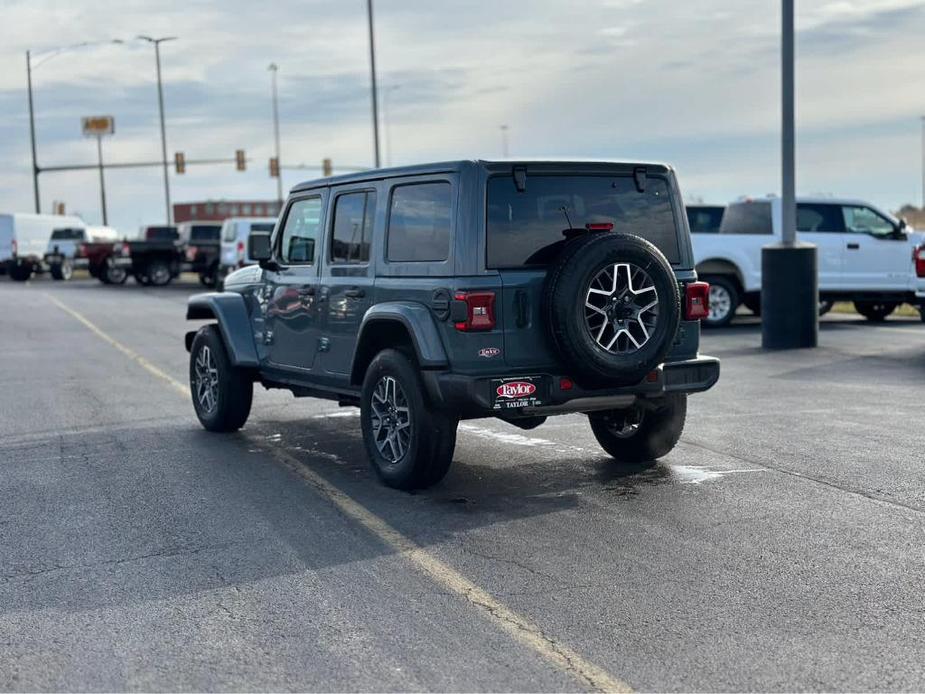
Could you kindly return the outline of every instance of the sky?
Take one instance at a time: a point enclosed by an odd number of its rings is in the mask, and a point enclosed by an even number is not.
[[[675,166],[687,200],[724,203],[743,195],[778,193],[780,188],[780,2],[773,0],[374,0],[383,164],[502,156],[502,125],[506,125],[509,156],[665,161]],[[185,175],[170,174],[172,201],[275,198],[276,184],[269,176],[267,160],[273,153],[270,62],[278,64],[282,164],[318,166],[328,156],[336,169],[373,166],[368,34],[365,0],[0,0],[4,39],[0,44],[0,212],[33,210],[25,54],[31,49],[39,165],[96,163],[96,142],[80,135],[81,116],[114,115],[117,132],[103,141],[104,159],[114,162],[160,159],[154,49],[135,35],[177,36],[161,46],[169,159],[179,150],[189,159],[229,157],[242,148],[252,160],[244,173],[229,164],[188,166]],[[891,210],[922,200],[922,119],[925,109],[925,0],[797,0],[797,192],[863,198]],[[108,170],[106,184],[110,225],[130,234],[146,223],[163,223],[165,211],[161,169]],[[41,174],[43,212],[57,200],[92,224],[102,221],[97,171]],[[319,171],[283,169],[284,189],[319,175]],[[56,53],[54,49],[86,41],[105,43]]]

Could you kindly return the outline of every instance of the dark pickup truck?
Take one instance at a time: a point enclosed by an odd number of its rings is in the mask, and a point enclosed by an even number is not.
[[[128,242],[131,265],[130,271],[138,283],[143,285],[162,286],[167,284],[180,274],[185,258],[185,245],[180,238],[179,231],[176,226],[150,226],[145,228],[141,239]]]
[[[189,270],[198,274],[200,282],[206,287],[214,287],[218,279],[221,244],[222,222],[197,222],[195,223],[184,223],[179,226],[179,237],[185,244],[185,259],[189,266]]]

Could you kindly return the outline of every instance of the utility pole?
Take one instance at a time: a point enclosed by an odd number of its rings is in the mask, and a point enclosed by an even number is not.
[[[153,44],[155,49],[156,67],[161,138],[165,196],[166,210],[166,224],[172,224],[172,212],[170,198],[165,121],[160,57],[159,48],[161,43],[168,41],[174,40],[178,37],[163,37],[155,39],[149,36],[139,35],[137,38]]]
[[[38,178],[39,168],[37,164],[36,141],[32,84],[31,52],[27,49],[26,53],[29,118],[31,147],[35,213],[40,214],[41,210]]]
[[[278,67],[276,63],[271,63],[267,69],[271,71],[272,87],[272,99],[275,151],[275,155],[277,162],[277,198],[280,205],[280,210],[282,210],[283,197],[282,186],[280,162],[280,140],[279,127],[278,104],[277,77]]]
[[[378,117],[375,52],[373,13],[372,0],[367,0],[371,73],[371,91],[373,130],[374,144],[374,156],[375,168],[380,168],[379,128]]]
[[[781,107],[782,122],[781,135],[782,187],[781,210],[782,237],[780,243],[762,247],[762,283],[761,300],[762,322],[762,346],[766,349],[787,349],[815,347],[818,341],[818,287],[817,248],[811,244],[796,242],[795,162],[795,95],[794,12],[794,0],[782,0],[781,49]]]
[[[925,213],[925,116],[921,116],[922,128],[922,209]]]

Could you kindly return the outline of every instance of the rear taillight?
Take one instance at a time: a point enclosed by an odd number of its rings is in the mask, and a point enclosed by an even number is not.
[[[466,332],[491,330],[495,328],[495,292],[457,292],[454,298],[465,311],[465,319],[461,316],[454,322],[457,330]]]
[[[710,285],[705,282],[694,282],[686,285],[685,294],[685,320],[700,320],[709,316],[709,293]]]
[[[238,241],[237,244],[237,253],[239,258],[243,258],[245,249],[245,245],[242,241]]]
[[[916,276],[920,278],[925,278],[925,244],[924,244],[917,247],[913,252],[913,258],[915,266]]]
[[[75,252],[75,256],[81,258],[86,257],[86,249],[85,245],[81,243],[77,245]]]

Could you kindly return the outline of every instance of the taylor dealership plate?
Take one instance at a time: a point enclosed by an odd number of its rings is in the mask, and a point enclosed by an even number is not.
[[[546,399],[548,387],[547,378],[543,376],[530,376],[526,377],[517,377],[493,379],[490,381],[492,409],[496,410],[525,408],[543,405]]]

